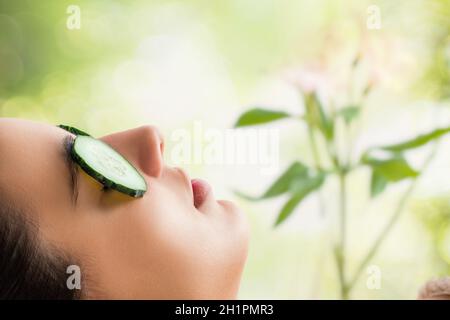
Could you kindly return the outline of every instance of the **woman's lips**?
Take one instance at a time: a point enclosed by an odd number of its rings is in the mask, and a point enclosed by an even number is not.
[[[198,209],[207,199],[212,193],[212,189],[210,185],[206,181],[199,179],[193,179],[191,180],[189,176],[183,169],[179,168],[174,169],[179,172],[188,185],[190,184],[189,192],[192,192],[193,204]]]
[[[202,180],[198,179],[192,179],[191,182],[193,193],[194,207],[198,208],[202,205],[207,198],[211,191],[211,189],[210,185],[206,182]]]

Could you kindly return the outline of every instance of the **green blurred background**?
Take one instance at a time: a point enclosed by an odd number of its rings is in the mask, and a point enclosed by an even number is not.
[[[0,116],[28,118],[46,122],[70,124],[97,135],[145,124],[156,124],[166,136],[170,163],[171,133],[178,128],[191,129],[194,121],[200,121],[206,127],[224,129],[231,128],[241,112],[254,105],[277,107],[296,112],[302,109],[295,87],[299,82],[331,88],[327,93],[339,104],[349,91],[347,77],[350,66],[356,55],[361,54],[361,71],[352,85],[374,84],[362,122],[362,134],[355,148],[361,149],[374,144],[393,142],[450,122],[449,98],[450,94],[450,1],[438,0],[383,1],[287,0],[203,0],[101,1],[0,0]],[[337,276],[331,250],[335,229],[333,184],[327,194],[327,215],[320,216],[313,198],[306,200],[288,222],[274,230],[272,226],[281,202],[277,200],[251,204],[235,197],[230,190],[237,189],[260,193],[276,176],[261,175],[259,169],[248,166],[189,165],[190,174],[210,180],[217,195],[238,201],[250,218],[252,233],[249,258],[243,277],[240,298],[305,299],[339,298]],[[442,141],[438,155],[414,194],[398,224],[371,264],[378,266],[382,273],[382,287],[378,290],[369,290],[364,274],[352,294],[352,298],[371,299],[413,299],[425,280],[450,273],[450,143]],[[349,271],[354,268],[388,217],[406,183],[400,183],[375,200],[369,200],[367,187],[368,172],[361,171],[351,177],[349,190],[350,198]],[[272,126],[281,130],[280,169],[296,158],[310,159],[303,127],[295,123]],[[78,5],[81,11],[81,29],[70,30],[66,26],[68,5]],[[381,29],[369,29],[366,25],[369,5],[378,5],[381,15]]]

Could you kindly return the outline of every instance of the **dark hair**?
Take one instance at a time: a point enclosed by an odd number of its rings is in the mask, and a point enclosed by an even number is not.
[[[421,289],[419,293],[418,299],[439,299],[450,300],[450,277],[445,277],[443,278],[439,278],[428,281]]]
[[[66,283],[68,275],[67,273],[68,259],[60,250],[47,246],[39,239],[37,226],[16,207],[3,200],[0,193],[0,299],[79,299],[81,294],[80,290],[70,290]]]

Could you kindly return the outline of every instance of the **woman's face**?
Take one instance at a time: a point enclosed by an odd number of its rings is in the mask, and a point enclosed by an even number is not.
[[[14,201],[33,210],[25,210],[37,221],[42,239],[68,253],[76,259],[73,264],[80,265],[83,288],[89,297],[110,298],[159,298],[163,299],[190,298],[236,298],[242,270],[246,259],[248,230],[245,218],[236,206],[226,201],[217,201],[208,185],[201,181],[192,181],[182,169],[165,166],[163,159],[164,141],[155,128],[147,126],[105,136],[100,138],[129,160],[146,179],[148,190],[142,198],[135,199],[112,190],[103,190],[101,185],[83,172],[68,159],[64,146],[64,141],[70,133],[53,126],[15,119],[0,119],[0,184]]]

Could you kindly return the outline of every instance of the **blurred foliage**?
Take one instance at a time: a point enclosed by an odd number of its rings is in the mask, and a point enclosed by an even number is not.
[[[449,197],[436,197],[422,201],[416,201],[413,206],[413,210],[418,218],[423,224],[433,243],[432,259],[434,260],[437,267],[439,276],[447,276],[450,272],[450,206]]]
[[[305,109],[305,115],[297,119],[306,122],[311,141],[310,148],[312,153],[316,153],[317,145],[324,144],[329,162],[334,165],[330,168],[325,168],[320,164],[324,162],[317,154],[313,168],[297,161],[291,164],[260,197],[252,197],[239,192],[244,198],[257,201],[289,194],[288,199],[282,207],[275,222],[277,227],[289,217],[307,196],[315,192],[320,192],[325,180],[330,173],[336,174],[340,180],[339,191],[341,196],[336,210],[340,216],[340,242],[336,244],[336,265],[340,276],[341,288],[341,298],[348,298],[353,287],[359,277],[361,272],[374,256],[401,213],[405,202],[415,184],[416,180],[426,169],[433,153],[420,170],[413,169],[407,161],[404,154],[439,139],[450,132],[450,127],[440,128],[435,129],[428,133],[421,134],[406,141],[396,143],[392,145],[373,147],[357,156],[361,161],[354,163],[347,160],[352,158],[351,149],[352,140],[347,140],[345,152],[338,153],[337,139],[335,129],[339,125],[341,118],[347,132],[352,121],[357,119],[363,107],[362,101],[359,107],[340,107],[338,114],[344,117],[338,117],[325,111],[332,108],[324,108],[316,91],[303,93]],[[413,179],[411,186],[400,201],[400,205],[395,209],[389,222],[374,243],[368,250],[366,255],[352,280],[347,280],[345,267],[347,258],[344,249],[347,245],[344,241],[347,237],[347,201],[352,198],[347,194],[347,181],[349,172],[363,166],[368,166],[371,171],[370,192],[372,197],[377,196],[385,190],[387,185],[407,179]],[[288,112],[254,108],[243,113],[236,122],[235,127],[245,127],[265,124],[290,117]],[[374,151],[384,151],[382,157],[373,156]],[[446,234],[444,240],[440,236],[440,241],[446,244],[450,239]],[[314,173],[314,165],[319,171]],[[353,64],[352,68],[356,68],[357,64]]]
[[[450,15],[450,1],[446,0],[431,0],[429,7],[432,12],[431,19],[433,19],[433,27],[434,35],[429,39],[428,43],[431,49],[430,60],[426,62],[427,66],[425,70],[424,76],[421,80],[419,86],[430,96],[436,99],[450,99],[450,75],[448,71],[450,67],[450,19],[448,18]]]

